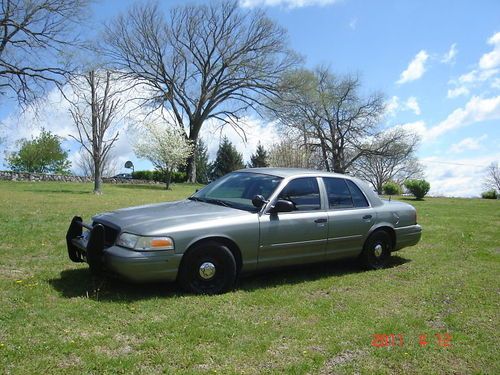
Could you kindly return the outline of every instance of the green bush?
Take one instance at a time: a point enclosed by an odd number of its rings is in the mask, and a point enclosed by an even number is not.
[[[185,172],[181,172],[175,171],[171,173],[171,182],[178,183],[182,183],[187,181],[187,173]]]
[[[132,175],[133,179],[137,179],[144,180],[162,182],[166,182],[166,177],[164,173],[160,171],[155,170],[153,171],[145,170],[143,171],[135,171]],[[173,171],[171,174],[171,182],[177,183],[181,183],[187,181],[187,175],[185,172],[181,172]]]
[[[484,199],[498,199],[498,195],[496,191],[497,190],[491,189],[493,190],[489,190],[482,193],[481,196]]]
[[[145,180],[149,180],[147,181],[153,180],[153,171],[143,170],[145,171],[136,171],[132,173],[132,178],[134,179]]]
[[[383,193],[386,195],[400,195],[402,192],[400,185],[392,181],[388,181],[390,182],[385,183],[382,188],[383,188]]]
[[[418,199],[422,199],[428,192],[430,188],[430,183],[424,180],[407,180],[404,184],[406,188],[412,194]]]

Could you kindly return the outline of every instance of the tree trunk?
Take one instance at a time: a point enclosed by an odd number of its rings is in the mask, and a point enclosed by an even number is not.
[[[169,190],[170,186],[171,178],[171,171],[169,168],[166,172],[166,181],[165,179],[166,186],[166,190]]]
[[[192,144],[194,146],[193,150],[193,154],[187,159],[187,167],[188,183],[196,183],[197,181],[196,161],[197,147],[197,143],[199,132],[201,128],[201,123],[197,123],[191,124],[191,131],[189,136],[189,140]]]
[[[333,167],[333,172],[338,173],[345,173],[345,171],[343,167],[339,156],[334,154]]]
[[[196,175],[196,158],[194,154],[187,159],[187,166],[188,182],[191,183],[196,183],[197,176]]]
[[[94,189],[93,193],[98,195],[102,194],[102,182],[101,167],[100,162],[98,159],[94,159]]]

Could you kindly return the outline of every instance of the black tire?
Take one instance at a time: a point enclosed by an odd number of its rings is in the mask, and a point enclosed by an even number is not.
[[[234,286],[237,274],[237,267],[235,259],[232,253],[227,247],[216,242],[211,241],[197,245],[186,253],[183,257],[179,272],[178,281],[180,285],[184,290],[197,294],[206,294],[211,295],[224,293],[230,290]]]
[[[378,230],[369,236],[364,245],[363,250],[360,256],[360,259],[365,269],[374,270],[385,268],[387,266],[392,248],[392,241],[390,235],[386,231]]]

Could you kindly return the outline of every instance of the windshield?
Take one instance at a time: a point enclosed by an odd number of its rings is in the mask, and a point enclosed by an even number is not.
[[[255,212],[258,210],[252,203],[252,198],[256,195],[261,195],[267,200],[282,180],[281,177],[249,172],[233,172],[215,181],[193,195],[188,199],[202,201]]]

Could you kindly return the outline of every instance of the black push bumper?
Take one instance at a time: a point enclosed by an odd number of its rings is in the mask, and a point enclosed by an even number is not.
[[[81,217],[75,216],[72,220],[67,232],[66,238],[69,258],[74,262],[87,262],[92,272],[97,274],[103,271],[104,260],[103,257],[103,252],[105,245],[105,229],[103,225],[98,223],[91,225],[84,223]],[[87,229],[89,231],[83,232],[83,228]]]

